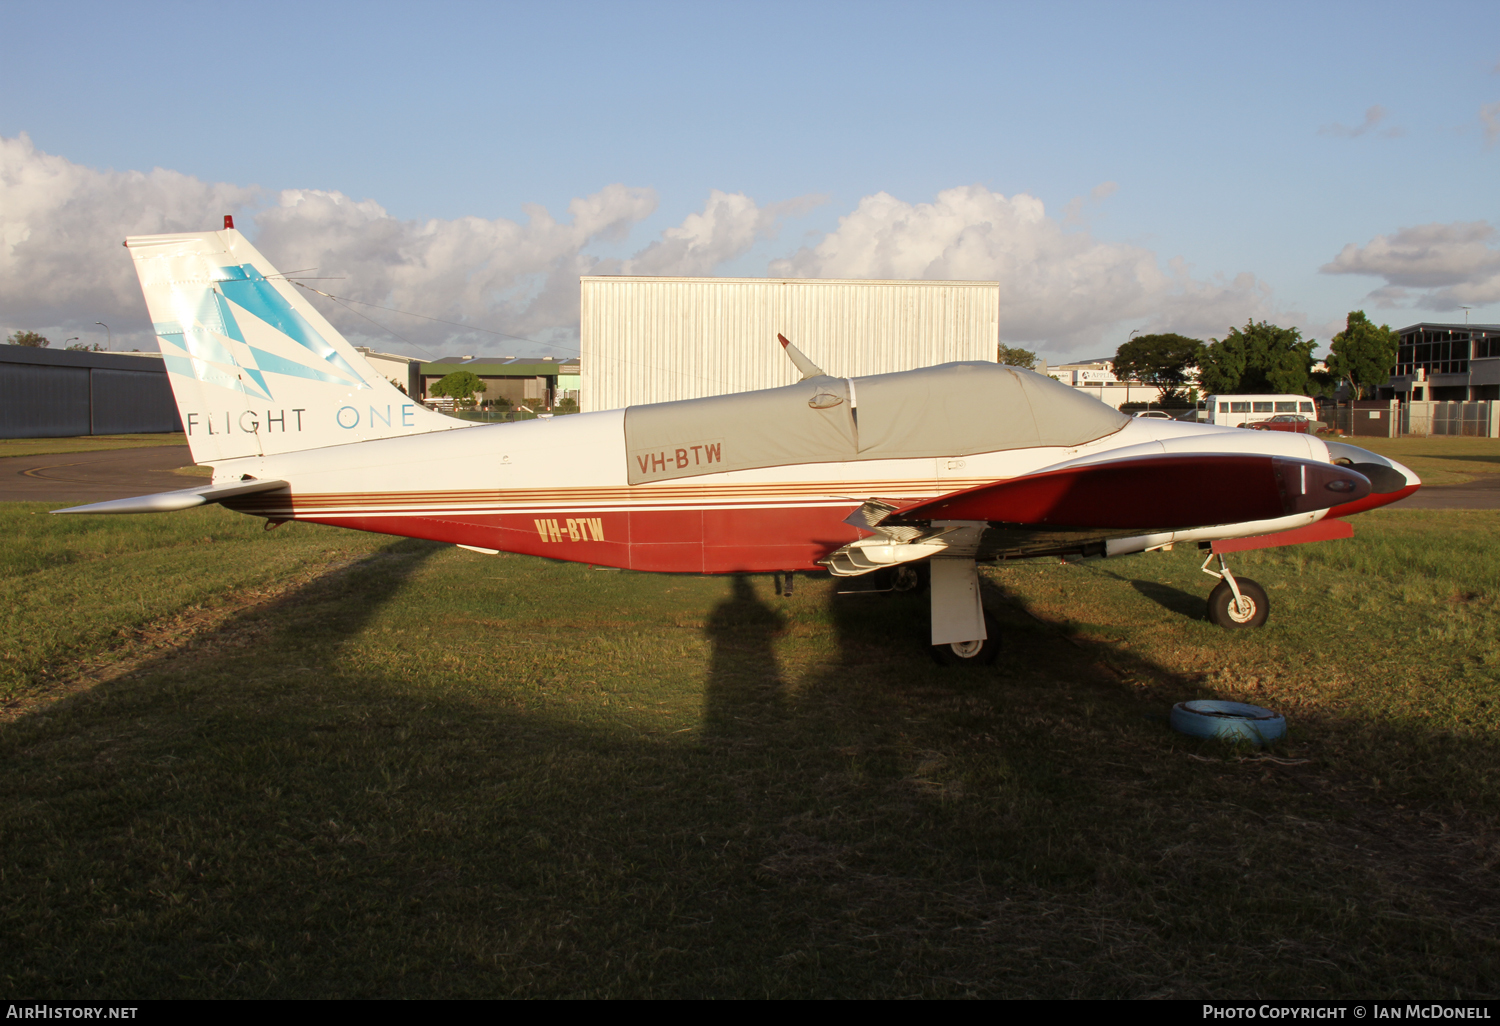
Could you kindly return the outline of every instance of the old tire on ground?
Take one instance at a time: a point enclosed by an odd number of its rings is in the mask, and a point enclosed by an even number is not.
[[[992,664],[998,656],[1001,644],[1001,635],[999,627],[989,613],[984,613],[984,624],[987,636],[984,641],[952,644],[932,645],[929,650],[934,660],[942,666],[979,666]]]
[[[1281,739],[1286,733],[1284,716],[1263,708],[1237,702],[1200,700],[1178,703],[1172,708],[1169,723],[1175,731],[1194,737],[1244,741],[1262,745]]]
[[[1246,578],[1236,578],[1241,596],[1249,605],[1248,609],[1236,605],[1233,591],[1227,581],[1221,581],[1212,591],[1208,599],[1208,617],[1214,623],[1226,629],[1263,626],[1269,616],[1270,604],[1265,591],[1257,582]]]

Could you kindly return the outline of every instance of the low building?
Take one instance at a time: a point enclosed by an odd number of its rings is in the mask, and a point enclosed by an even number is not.
[[[575,359],[563,361],[552,358],[478,357],[470,355],[444,358],[419,364],[417,389],[414,394],[425,402],[431,402],[430,388],[445,376],[456,371],[465,370],[477,375],[486,387],[477,397],[481,403],[504,407],[549,408],[567,396],[559,393],[572,392],[576,401],[581,364]]]
[[[5,345],[0,346],[0,438],[68,437],[101,434],[176,432],[183,430],[161,353],[118,353],[48,349]]]
[[[1072,362],[1053,367],[1040,360],[1035,369],[1063,383],[1086,392],[1112,408],[1119,409],[1127,404],[1156,404],[1162,391],[1159,385],[1136,381],[1120,380],[1113,371],[1113,356]],[[1185,387],[1196,387],[1196,369],[1192,369],[1190,378]]]
[[[1500,400],[1500,324],[1451,324],[1422,322],[1399,330],[1400,339],[1396,364],[1386,387],[1381,390],[1381,398],[1396,398],[1406,401],[1467,401]]]
[[[420,361],[412,358],[395,354],[377,352],[367,347],[355,347],[376,372],[409,395],[416,395],[421,391]]]
[[[1112,358],[1105,358],[1070,363],[1046,368],[1045,373],[1062,383],[1077,387],[1088,384],[1099,385],[1119,381],[1113,370]]]

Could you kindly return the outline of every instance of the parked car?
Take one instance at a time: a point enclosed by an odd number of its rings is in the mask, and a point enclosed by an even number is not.
[[[1268,430],[1301,433],[1315,433],[1321,424],[1305,416],[1297,414],[1279,414],[1270,419],[1243,426],[1248,426],[1256,430]]]
[[[1211,422],[1211,411],[1204,409],[1198,410],[1190,410],[1174,418],[1181,422],[1205,424]]]
[[[1156,410],[1148,410],[1135,413],[1134,417],[1138,419],[1160,419],[1169,420],[1173,419],[1169,414],[1164,411]]]

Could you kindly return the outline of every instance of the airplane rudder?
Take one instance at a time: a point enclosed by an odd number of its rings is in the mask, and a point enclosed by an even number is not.
[[[194,459],[199,462],[292,451],[468,425],[430,411],[392,386],[237,230],[228,229],[191,235],[145,236],[128,240]]]

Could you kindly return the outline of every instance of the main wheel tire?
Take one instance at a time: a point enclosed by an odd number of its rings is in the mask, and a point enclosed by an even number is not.
[[[1001,645],[1001,635],[999,627],[987,611],[984,615],[984,624],[987,636],[986,640],[929,646],[932,657],[940,666],[973,666],[990,665],[997,659]]]
[[[1267,619],[1270,609],[1269,599],[1264,589],[1256,582],[1247,578],[1235,578],[1242,598],[1239,604],[1235,603],[1234,593],[1227,581],[1221,581],[1213,590],[1208,599],[1208,615],[1210,620],[1222,628],[1231,629],[1263,626]]]

